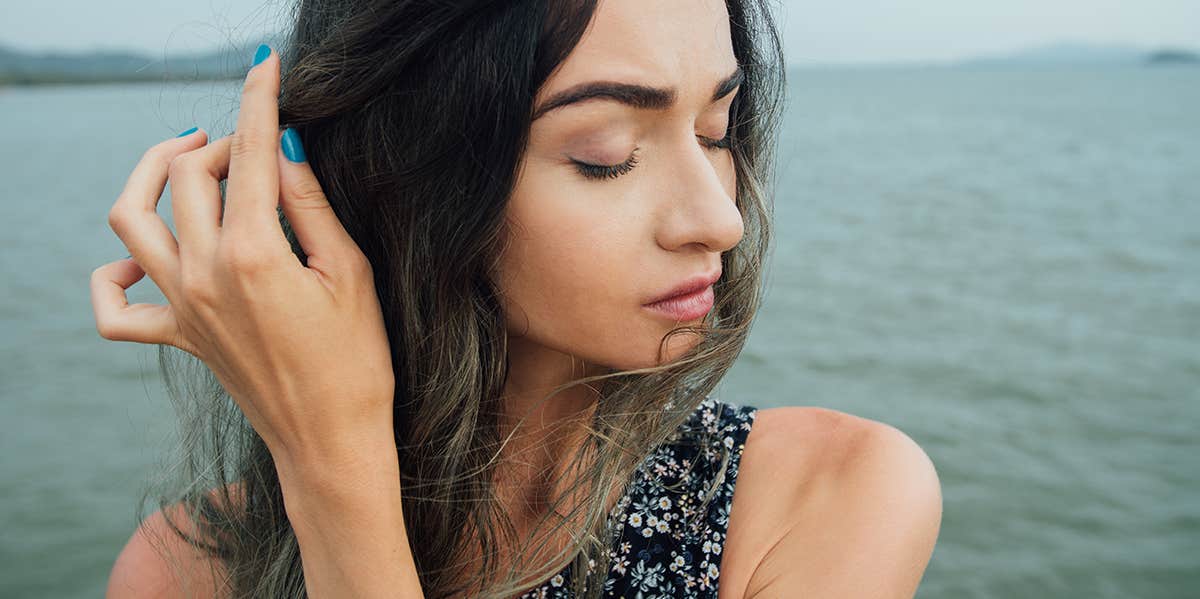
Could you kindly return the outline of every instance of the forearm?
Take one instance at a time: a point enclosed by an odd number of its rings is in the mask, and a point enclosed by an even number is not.
[[[394,445],[377,445],[378,449],[364,448],[335,459],[326,454],[320,462],[287,460],[277,463],[287,513],[298,540],[308,596],[317,599],[340,597],[404,599],[424,599],[403,520],[399,469]]]

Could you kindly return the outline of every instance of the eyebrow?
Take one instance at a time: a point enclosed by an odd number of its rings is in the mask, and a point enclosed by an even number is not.
[[[664,110],[670,108],[675,102],[677,95],[675,88],[657,88],[634,84],[606,81],[594,81],[577,85],[557,93],[549,98],[534,112],[532,120],[536,120],[548,112],[562,107],[592,99],[603,99],[615,101],[638,109],[653,110]],[[718,83],[711,98],[711,102],[716,102],[727,95],[743,83],[745,75],[740,64],[734,72]]]

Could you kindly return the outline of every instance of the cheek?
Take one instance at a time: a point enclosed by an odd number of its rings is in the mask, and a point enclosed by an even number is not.
[[[649,316],[640,304],[649,290],[656,289],[659,282],[646,280],[646,259],[654,252],[652,233],[646,229],[649,215],[628,214],[629,198],[614,198],[612,192],[582,183],[571,183],[542,171],[543,182],[525,178],[520,181],[506,209],[510,238],[500,262],[499,284],[509,332],[549,348],[596,363],[623,369],[653,365],[661,336],[672,328]],[[686,334],[672,338],[669,348],[678,345]]]
[[[622,227],[600,211],[593,199],[579,197],[561,186],[538,185],[525,180],[517,189],[507,208],[511,239],[501,260],[502,286],[509,299],[518,305],[509,319],[519,333],[523,328],[522,310],[531,321],[529,327],[572,338],[594,333],[598,323],[622,316],[628,318],[631,307],[636,307],[636,292],[628,278],[635,264],[636,244],[629,237],[636,232]]]

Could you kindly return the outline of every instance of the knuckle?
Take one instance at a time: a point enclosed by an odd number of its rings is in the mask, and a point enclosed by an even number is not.
[[[162,142],[147,149],[143,156],[142,160],[149,163],[155,163],[159,168],[167,167],[172,159],[172,154],[167,146],[167,142]]]
[[[366,256],[359,248],[356,247],[351,250],[348,262],[352,272],[357,276],[367,280],[373,280],[374,273],[373,268],[369,260]]]
[[[181,299],[183,303],[190,304],[210,304],[216,295],[212,281],[207,277],[192,274],[182,276],[180,282]]]
[[[107,217],[107,221],[110,228],[119,235],[126,230],[129,218],[125,210],[119,207],[120,201],[109,210]]]
[[[305,203],[318,202],[323,204],[325,201],[325,194],[319,182],[314,179],[304,178],[293,184],[292,191],[295,198]]]
[[[255,275],[267,270],[269,261],[262,252],[250,252],[239,254],[232,258],[229,263],[234,272],[244,275]]]
[[[262,69],[251,69],[245,78],[242,85],[241,95],[243,99],[254,95],[262,85],[261,77],[254,76]]]
[[[263,136],[259,135],[257,131],[246,129],[236,131],[231,139],[230,151],[231,157],[243,157],[257,153],[264,149],[265,144],[262,140]]]
[[[259,273],[268,269],[272,263],[271,257],[265,252],[259,249],[256,249],[252,251],[239,254],[238,259],[234,261],[235,267],[241,272],[247,274]]]
[[[120,333],[114,325],[110,322],[108,318],[98,318],[96,321],[96,328],[98,333],[103,339],[115,341],[120,339]]]
[[[179,175],[193,168],[196,158],[190,151],[176,156],[171,159],[168,164],[168,177],[172,179],[177,179]]]
[[[165,149],[161,143],[150,147],[143,153],[141,160],[143,162],[161,162],[166,160]]]
[[[251,274],[264,270],[270,263],[271,259],[267,252],[254,243],[240,240],[236,241],[226,241],[219,252],[219,260],[228,269],[236,273]]]

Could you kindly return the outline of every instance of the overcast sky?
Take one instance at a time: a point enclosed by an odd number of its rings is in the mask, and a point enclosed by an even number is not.
[[[1030,46],[1063,41],[1124,44],[1151,47],[1169,46],[1200,47],[1200,0],[770,0],[780,7],[779,15],[789,64],[942,61],[983,54],[1001,53]],[[0,43],[23,49],[131,49],[157,54],[207,50],[233,39],[258,38],[262,33],[279,29],[289,2],[282,0],[56,0],[41,2],[26,0],[0,0]]]

